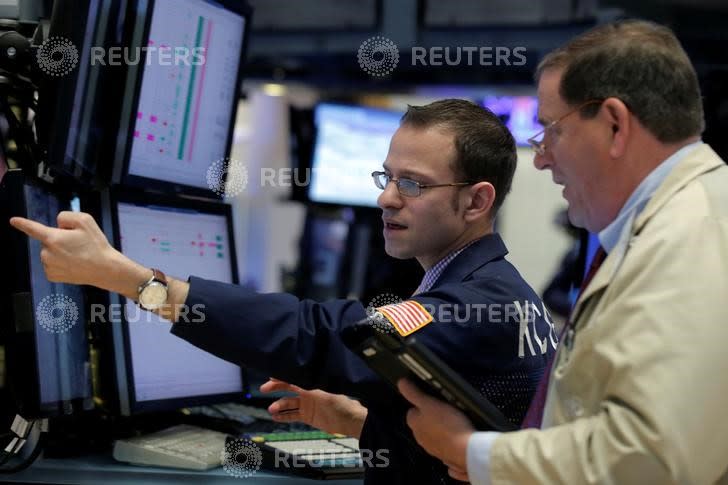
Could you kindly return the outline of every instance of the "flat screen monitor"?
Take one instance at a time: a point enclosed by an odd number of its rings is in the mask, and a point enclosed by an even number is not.
[[[482,105],[492,111],[502,119],[513,135],[518,146],[529,146],[528,139],[538,133],[542,128],[538,121],[537,111],[538,105],[536,96],[490,96],[483,100]]]
[[[208,182],[208,171],[217,163],[222,165],[230,150],[241,75],[241,69],[249,24],[249,11],[244,2],[199,0],[153,0],[148,11],[142,44],[146,61],[130,74],[137,77],[132,96],[123,115],[130,121],[128,131],[120,133],[124,146],[122,183],[165,191],[217,198],[215,182]]]
[[[121,33],[116,24],[125,16],[119,3],[100,0],[55,0],[47,38],[38,51],[38,105],[35,123],[47,173],[54,178],[71,179],[84,185],[99,185],[108,183],[111,172],[112,147],[118,127],[122,84],[118,80],[118,68],[93,58],[92,53],[121,43]]]
[[[79,286],[52,282],[47,279],[41,259],[41,243],[10,227],[6,220],[13,216],[25,217],[52,227],[56,226],[56,217],[59,211],[80,209],[72,195],[53,191],[37,182],[26,181],[21,170],[9,170],[0,183],[0,213],[4,215],[0,237],[8,251],[2,282],[2,323],[6,354],[7,383],[19,411],[25,418],[56,416],[93,408],[86,307],[83,289]]]
[[[377,207],[377,198],[381,192],[374,184],[371,177],[372,171],[381,170],[387,155],[391,138],[399,127],[402,112],[384,110],[360,106],[323,103],[316,106],[314,117],[316,133],[310,178],[308,197],[312,202],[350,206]]]
[[[228,362],[199,349],[170,333],[170,323],[138,307],[134,302],[119,298],[121,323],[115,325],[114,342],[117,378],[122,414],[133,414],[137,412],[174,409],[185,406],[227,401],[242,398],[243,384],[241,368],[235,363]],[[191,275],[228,283],[238,283],[230,206],[221,203],[184,200],[126,192],[113,194],[111,207],[116,247],[132,259],[149,268],[154,267],[177,279],[186,280]],[[188,321],[204,326],[204,307],[186,309]]]

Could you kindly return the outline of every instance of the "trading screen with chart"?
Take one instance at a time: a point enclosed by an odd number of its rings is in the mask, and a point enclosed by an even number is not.
[[[121,249],[124,254],[144,265],[158,268],[170,276],[185,280],[191,275],[228,283],[233,281],[231,258],[227,220],[223,215],[163,207],[118,203],[118,215]],[[126,301],[125,314],[128,325],[136,401],[158,400],[192,396],[240,392],[242,388],[240,368],[195,347],[170,333],[170,324],[150,312],[143,311],[131,301]],[[188,320],[204,325],[204,309],[189,309]]]
[[[196,187],[207,187],[206,172],[212,163],[224,157],[233,113],[233,101],[237,94],[236,82],[241,56],[245,18],[219,6],[202,0],[157,0],[153,11],[141,88],[134,126],[129,166],[129,174]]]
[[[317,105],[315,119],[317,133],[312,165],[311,183],[309,197],[312,201],[337,204],[377,207],[377,198],[381,192],[374,184],[371,177],[373,171],[382,170],[382,165],[386,158],[391,138],[398,128],[402,113],[357,106],[326,104]]]

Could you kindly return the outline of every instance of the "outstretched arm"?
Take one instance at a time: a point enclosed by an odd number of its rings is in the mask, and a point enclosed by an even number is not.
[[[21,217],[14,217],[9,220],[11,225],[31,237],[40,241],[42,245],[41,258],[48,281],[93,286],[118,293],[133,300],[137,299],[138,287],[151,278],[152,270],[135,262],[112,247],[92,216],[86,213],[63,211],[58,214],[57,219],[58,228],[49,227],[37,222]],[[174,323],[177,319],[179,307],[185,303],[189,289],[189,283],[168,277],[168,303],[154,312]]]
[[[326,384],[331,391],[384,400],[383,386],[361,360],[344,346],[338,335],[341,328],[365,317],[366,313],[360,302],[337,300],[323,304],[311,301],[302,301],[290,294],[260,294],[235,285],[191,277],[189,282],[168,278],[168,303],[154,312],[176,324],[171,327],[172,333],[196,346],[230,362],[246,365],[310,388],[321,388]],[[62,211],[58,216],[58,228],[49,227],[25,218],[15,217],[10,222],[13,227],[42,242],[41,259],[49,281],[90,285],[118,293],[133,300],[137,299],[138,288],[152,276],[152,270],[135,262],[112,247],[90,214]],[[182,311],[189,307],[203,309],[204,325],[184,321]]]

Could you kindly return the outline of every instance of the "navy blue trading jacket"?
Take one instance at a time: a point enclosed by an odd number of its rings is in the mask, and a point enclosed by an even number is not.
[[[177,323],[171,328],[173,333],[194,345],[228,361],[253,368],[305,388],[318,388],[359,398],[369,411],[360,441],[360,447],[387,457],[389,464],[375,458],[366,473],[365,484],[439,484],[452,482],[443,464],[428,455],[415,442],[405,420],[407,405],[399,395],[367,367],[361,359],[346,348],[339,336],[340,330],[368,316],[361,302],[350,300],[316,302],[281,293],[259,294],[234,285],[191,277],[187,305],[204,304],[205,323]],[[520,424],[557,341],[554,328],[542,302],[505,257],[507,250],[499,235],[491,233],[464,250],[449,264],[430,290],[411,298],[433,313],[434,321],[416,332],[418,340],[427,346],[489,399],[515,424]]]

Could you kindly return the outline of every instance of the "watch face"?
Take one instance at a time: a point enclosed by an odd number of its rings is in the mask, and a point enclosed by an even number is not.
[[[154,281],[143,289],[139,296],[139,303],[146,309],[152,310],[161,307],[167,300],[167,288],[162,284],[156,281]]]

